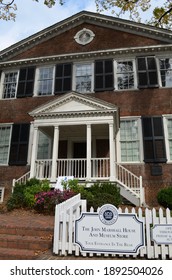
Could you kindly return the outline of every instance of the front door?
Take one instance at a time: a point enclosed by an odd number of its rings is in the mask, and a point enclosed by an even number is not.
[[[78,160],[74,160],[74,166],[73,170],[74,174],[74,177],[79,178],[85,178],[86,176],[86,142],[74,142],[73,145],[73,158]]]

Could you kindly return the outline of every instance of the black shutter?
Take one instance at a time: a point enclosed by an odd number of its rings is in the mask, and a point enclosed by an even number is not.
[[[20,69],[19,79],[18,86],[17,94],[17,98],[24,97],[34,96],[33,95],[34,83],[35,71],[35,67],[27,67],[29,68],[24,68]]]
[[[10,154],[9,161],[9,165],[26,165],[27,163],[28,148],[29,134],[30,124],[14,124],[13,126],[11,142]]]
[[[166,158],[165,143],[164,137],[163,124],[162,117],[142,117],[143,140],[144,146],[144,161],[147,162],[155,162],[153,163],[162,162],[166,162]]]
[[[98,60],[96,61],[95,62],[95,91],[113,90],[114,89],[113,64],[113,60]]]
[[[155,57],[151,56],[149,57],[139,57],[137,58],[138,74],[138,87],[141,88],[145,88],[158,87],[158,79],[156,62]]]
[[[69,91],[72,89],[72,64],[70,63],[66,63],[68,64],[60,64],[56,65],[55,85],[55,94],[68,92]]]

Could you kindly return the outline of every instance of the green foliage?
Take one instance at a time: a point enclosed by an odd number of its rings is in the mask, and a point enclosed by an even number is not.
[[[120,190],[119,189],[116,185],[116,184],[108,182],[98,183],[99,182],[94,183],[91,187],[87,187],[83,185],[79,185],[77,180],[71,180],[71,182],[67,185],[69,189],[73,190],[76,194],[80,193],[82,199],[86,199],[88,208],[92,206],[96,209],[97,208],[107,203],[112,204],[117,207],[118,207],[121,202]]]
[[[88,201],[88,207],[91,206],[92,206],[95,208],[102,206],[104,204],[109,203],[107,204],[112,204],[117,207],[118,207],[121,202],[120,190],[115,183],[108,182],[98,183],[98,182],[94,184],[89,188],[88,187],[88,192],[90,192],[92,194],[93,198],[93,200]],[[93,203],[93,205],[90,204]]]
[[[170,208],[168,209],[172,210],[172,187],[170,187],[168,188],[162,189],[158,192],[157,199],[160,205],[161,205],[166,208]]]
[[[35,194],[36,194],[42,191],[48,191],[50,188],[48,181],[45,180],[41,181],[35,178],[32,178],[24,183],[15,185],[14,190],[11,196],[7,202],[7,209],[10,211],[16,208],[32,208],[35,203]]]

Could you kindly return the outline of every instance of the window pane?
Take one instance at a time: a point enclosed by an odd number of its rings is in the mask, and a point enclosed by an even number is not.
[[[139,59],[138,57],[138,70],[146,70],[146,61],[144,57],[140,57]]]
[[[7,164],[8,160],[9,148],[10,141],[10,137],[11,127],[9,126],[4,126],[0,127],[0,164]]]
[[[91,92],[91,88],[92,73],[92,69],[91,64],[86,64],[84,65],[76,65],[76,91],[81,92]]]
[[[120,133],[121,151],[121,161],[124,162],[130,162],[139,161],[140,159],[139,139],[138,136],[138,125],[137,120],[124,120],[126,121],[121,121],[120,129]]]
[[[5,73],[5,75],[3,87],[3,98],[14,98],[16,94],[16,90],[17,82],[18,73],[16,72],[11,72],[9,73]]]
[[[117,74],[116,72],[117,78],[117,85],[118,89],[127,89],[134,88],[134,77],[133,62],[131,61],[119,61],[121,62],[117,62]]]
[[[41,68],[39,69],[38,86],[38,95],[48,95],[52,94],[53,78],[53,67],[44,67],[46,68]]]
[[[172,60],[171,58],[167,59],[168,58],[164,59],[160,59],[159,61],[160,69],[161,79],[162,87],[172,87]]]
[[[170,160],[172,160],[172,119],[168,119],[167,123],[168,135],[169,149],[170,156]]]
[[[39,139],[38,146],[37,159],[49,159],[50,145],[50,140],[47,135],[40,131],[39,132]]]

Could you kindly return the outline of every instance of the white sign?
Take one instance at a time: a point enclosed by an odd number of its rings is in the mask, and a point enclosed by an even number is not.
[[[74,178],[74,176],[59,176],[57,180],[57,182],[55,186],[55,189],[59,189],[59,190],[63,191],[63,186],[62,182],[66,182],[70,180],[73,180]]]
[[[78,220],[75,221],[75,243],[80,246],[80,250],[83,252],[108,253],[135,254],[144,244],[144,239],[143,222],[139,220],[135,214],[119,214],[116,208],[112,205],[107,204],[101,207],[99,213],[82,213]]]
[[[172,244],[172,224],[156,224],[152,229],[152,240],[158,244]]]

